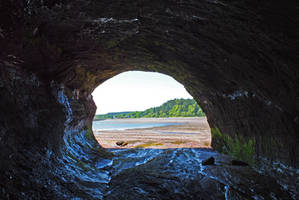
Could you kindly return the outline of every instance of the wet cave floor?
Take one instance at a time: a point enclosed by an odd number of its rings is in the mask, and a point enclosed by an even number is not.
[[[296,186],[295,182],[299,172],[294,171],[289,174],[281,172],[279,166],[274,173],[275,175],[265,173],[261,168],[257,170],[247,166],[237,166],[231,165],[231,158],[217,153],[209,149],[202,149],[183,148],[179,149],[105,149],[113,155],[112,159],[103,159],[95,165],[97,174],[92,174],[93,178],[81,175],[80,180],[81,187],[95,198],[100,199],[132,199],[136,200],[143,199],[244,199],[296,199]],[[211,157],[215,157],[215,165],[202,165],[202,161]],[[79,200],[86,197],[78,195]]]

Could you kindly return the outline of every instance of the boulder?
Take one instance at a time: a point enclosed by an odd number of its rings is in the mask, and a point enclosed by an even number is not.
[[[215,164],[215,160],[214,157],[211,157],[207,159],[202,161],[202,165],[214,165]]]

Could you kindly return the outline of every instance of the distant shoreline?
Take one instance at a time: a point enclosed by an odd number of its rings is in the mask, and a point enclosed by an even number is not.
[[[113,120],[119,120],[117,119],[121,120],[130,119],[128,120],[143,119],[170,119],[174,118],[172,119],[181,118],[198,118],[196,117],[140,117],[138,118],[122,118],[106,119],[93,119],[94,122],[97,121]]]
[[[152,118],[147,117],[133,118],[122,118],[106,119],[93,119],[93,121],[97,121],[112,120],[124,120],[128,119],[129,120],[144,119],[153,119],[151,120],[158,119],[171,119],[169,120],[174,119],[172,120],[179,119],[189,118],[187,119],[195,118],[199,118],[204,117],[206,116],[190,117],[185,117],[179,116],[181,117],[150,117]]]
[[[106,119],[92,120],[95,121],[108,121],[112,120],[115,121],[119,120],[123,121],[125,120],[132,121],[136,121],[134,120],[138,121],[142,120],[147,121],[163,120],[164,121],[173,121],[187,119],[192,119],[207,118],[203,116],[204,117],[198,116],[200,117],[154,117],[150,118],[146,117],[138,118],[120,118],[110,119]]]
[[[132,123],[146,123],[150,122],[157,123],[180,123],[180,125],[173,125],[160,127],[146,128],[142,128],[122,130],[114,130],[94,131],[94,135],[101,146],[105,148],[157,148],[161,149],[170,148],[210,148],[211,138],[210,129],[205,117],[173,117],[169,118],[140,118],[118,119],[108,119],[104,121]],[[123,142],[127,145],[121,146],[117,145],[116,142]]]

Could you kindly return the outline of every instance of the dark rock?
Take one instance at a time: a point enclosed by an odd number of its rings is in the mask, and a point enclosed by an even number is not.
[[[215,163],[215,158],[213,157],[211,157],[207,159],[202,161],[202,165],[214,165]]]
[[[248,166],[248,163],[238,160],[232,160],[231,163],[233,165],[244,166]]]
[[[125,146],[129,143],[128,142],[122,141],[118,141],[115,143],[119,146]]]

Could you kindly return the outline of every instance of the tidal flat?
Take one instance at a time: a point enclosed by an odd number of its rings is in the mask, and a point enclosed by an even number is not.
[[[142,128],[119,130],[106,130],[94,131],[94,135],[101,146],[105,148],[153,148],[157,149],[178,148],[210,148],[211,141],[211,137],[210,128],[207,122],[206,117],[179,117],[175,118],[149,118],[127,119],[113,119],[105,120],[102,122],[113,123],[132,123],[136,124],[157,123],[171,123],[175,125],[157,127],[147,128]],[[118,145],[121,143],[123,145]]]

